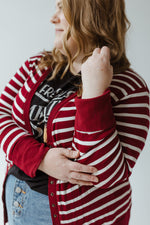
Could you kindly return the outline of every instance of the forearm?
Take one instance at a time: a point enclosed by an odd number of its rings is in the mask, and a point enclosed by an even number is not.
[[[132,105],[135,100],[132,96],[136,94],[131,93],[131,95],[124,97],[123,101],[119,101],[112,111],[112,106],[110,101],[102,102],[104,101],[99,101],[99,107],[94,100],[102,99],[101,95],[99,98],[85,100],[79,99],[76,101],[77,113],[76,112],[75,126],[74,139],[72,145],[73,149],[80,151],[81,157],[77,160],[81,163],[97,167],[98,171],[95,175],[99,176],[99,183],[97,186],[102,188],[106,188],[116,184],[117,182],[121,182],[129,177],[131,173],[137,159],[144,146],[148,130],[149,122],[149,110],[146,109],[149,103],[148,98],[148,93],[143,89],[137,91],[137,95],[143,92],[145,95],[142,99],[138,98],[138,102],[137,107],[138,114],[135,115],[135,110],[128,107],[128,105]],[[122,112],[122,108],[124,113],[131,116],[126,118],[122,117],[116,117],[114,112],[118,110]],[[134,126],[134,120],[138,120],[139,125]],[[86,102],[86,105],[83,103]]]
[[[46,154],[49,149],[50,148],[44,145],[46,144],[40,143],[31,136],[26,136],[28,137],[21,138],[19,139],[10,155],[10,160],[23,171],[24,171],[24,173],[31,177],[34,177],[36,174],[36,172],[42,160]]]

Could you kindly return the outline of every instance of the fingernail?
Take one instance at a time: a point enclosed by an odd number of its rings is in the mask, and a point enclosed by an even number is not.
[[[96,173],[98,170],[95,168],[93,168],[93,172]]]
[[[74,151],[73,155],[74,153],[74,156],[78,156],[79,155],[79,151]]]
[[[97,179],[96,177],[95,182],[98,183],[99,181],[98,177]]]
[[[74,151],[74,154],[77,155],[79,154],[79,151]]]

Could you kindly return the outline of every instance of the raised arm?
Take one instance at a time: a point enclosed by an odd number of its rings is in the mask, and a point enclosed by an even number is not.
[[[149,92],[145,84],[138,78],[134,80],[131,75],[132,81],[124,75],[124,81],[119,80],[122,78],[113,77],[110,88],[114,92],[112,92],[105,86],[106,91],[102,95],[100,89],[96,86],[100,81],[96,73],[96,80],[89,82],[95,76],[93,67],[93,72],[92,74],[92,67],[88,79],[84,75],[85,83],[85,87],[83,83],[83,88],[86,87],[85,91],[83,90],[83,98],[76,98],[75,104],[77,109],[75,121],[75,126],[74,139],[72,145],[73,149],[80,151],[80,157],[77,162],[97,167],[98,171],[94,174],[99,177],[99,183],[95,186],[102,188],[107,188],[112,186],[127,179],[130,175],[138,157],[144,146],[149,126]],[[110,76],[107,68],[102,70],[102,76],[106,72],[106,80],[108,78],[108,84],[110,80]],[[87,62],[93,63],[92,58]],[[108,59],[107,55],[103,62]],[[91,91],[91,96],[88,90],[89,88]],[[93,83],[95,86],[95,90],[92,86]],[[88,65],[86,65],[86,70],[88,70]],[[131,81],[131,85],[126,81]],[[107,62],[105,65],[109,65]],[[88,77],[88,71],[86,75]],[[98,56],[100,61],[100,56]]]

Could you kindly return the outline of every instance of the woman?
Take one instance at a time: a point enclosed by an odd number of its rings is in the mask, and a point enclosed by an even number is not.
[[[149,126],[149,91],[143,79],[129,68],[130,64],[125,53],[125,36],[129,23],[126,17],[124,0],[61,0],[56,0],[56,11],[51,20],[55,27],[55,37],[54,48],[52,52],[46,52],[34,57],[29,58],[18,71],[6,87],[1,96],[0,106],[1,122],[1,146],[6,154],[8,165],[8,171],[5,184],[5,194],[3,198],[7,210],[6,221],[8,216],[9,225],[27,224],[34,225],[55,224],[68,224],[125,225],[129,224],[131,205],[131,189],[129,179],[137,159],[144,146]]]

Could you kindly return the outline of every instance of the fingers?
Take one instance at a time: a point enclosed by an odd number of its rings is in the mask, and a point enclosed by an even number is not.
[[[77,184],[81,186],[93,186],[95,182],[96,183],[98,182],[98,178],[95,176],[87,174],[75,172],[71,172],[73,173],[70,173],[70,177],[69,182],[73,184]]]
[[[102,46],[101,52],[101,56],[107,58],[105,59],[110,60],[110,49],[108,47],[104,46],[103,48]]]
[[[110,60],[110,50],[107,46],[103,46],[100,50],[100,48],[95,48],[93,52],[93,56],[97,55],[98,54],[102,57],[104,57],[108,60]]]
[[[83,181],[74,179],[70,179],[69,181],[71,184],[75,184],[81,186],[92,186],[95,185],[91,182]]]
[[[89,182],[96,182],[97,183],[98,182],[98,178],[96,176],[88,174],[76,172],[71,172],[70,175],[70,179],[74,179],[79,181],[80,179],[80,181]]]
[[[93,174],[91,173],[96,173],[97,171],[98,170],[94,167],[86,165],[76,162],[71,162],[71,167],[72,169],[70,170],[74,171],[79,172]]]
[[[77,184],[81,186],[85,185],[86,186],[90,186],[94,184],[92,183],[96,183],[98,182],[98,178],[94,175],[92,174],[97,172],[97,169],[94,167],[87,165],[82,164],[78,162],[74,162],[68,159],[74,159],[79,157],[80,155],[81,154],[77,151],[73,151],[68,149],[63,148],[59,150],[61,154],[64,158],[65,162],[65,168],[67,176],[65,175],[68,178],[64,178],[67,179],[69,183],[76,184]]]
[[[100,54],[101,50],[100,48],[95,48],[93,52],[93,56],[94,55]]]
[[[75,151],[67,149],[63,149],[62,147],[62,154],[66,157],[70,159],[77,159],[80,155],[79,151]]]
[[[93,173],[97,172],[97,169],[94,167],[86,165],[76,162],[68,161],[69,163],[69,167],[71,171],[73,171],[85,173]],[[61,149],[60,150],[62,155],[69,159],[75,159],[79,158],[80,154],[80,152],[79,151],[75,151],[63,148]]]
[[[74,162],[70,161],[70,165],[69,166],[70,170],[69,175],[69,182],[73,184],[77,184],[81,186],[85,185],[86,186],[90,186],[95,185],[92,183],[97,183],[99,181],[97,177],[94,175],[92,174],[97,172],[97,169],[94,167],[87,165],[82,164],[77,162]]]

